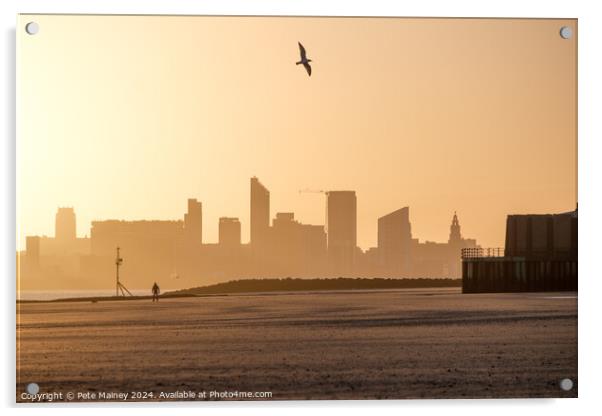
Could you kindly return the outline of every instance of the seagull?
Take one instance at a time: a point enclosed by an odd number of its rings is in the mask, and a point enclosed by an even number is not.
[[[306,51],[303,45],[299,42],[298,42],[300,53],[300,61],[296,62],[296,65],[302,64],[305,68],[309,76],[311,76],[311,72],[312,70],[310,64],[308,63],[313,61],[312,60],[307,58],[306,55]]]

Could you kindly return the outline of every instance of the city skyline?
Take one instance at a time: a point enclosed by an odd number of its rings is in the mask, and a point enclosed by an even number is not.
[[[211,219],[203,216],[204,225],[200,227],[202,230],[202,243],[215,244],[219,243],[219,226],[222,220],[229,220],[234,219],[238,220],[240,229],[247,229],[247,233],[240,232],[241,238],[241,244],[247,244],[251,243],[251,227],[250,222],[245,225],[242,220],[245,216],[244,214],[238,216],[234,215],[228,216],[217,213],[215,217]],[[134,217],[113,218],[108,218],[92,217],[91,221],[83,226],[81,221],[77,221],[75,227],[74,234],[78,238],[89,237],[89,231],[93,222],[98,221],[166,221],[177,220],[180,218],[162,218],[156,217],[142,218]],[[49,213],[49,226],[45,228],[51,231],[44,233],[33,233],[28,235],[35,235],[47,237],[55,237],[56,223],[56,214]],[[440,238],[421,238],[421,241],[436,242],[445,241],[449,235],[446,229],[439,232]],[[504,247],[505,231],[505,227],[500,227],[502,230],[502,235],[494,240],[501,242],[498,244],[484,244],[484,246],[491,247]],[[441,213],[442,218],[438,218],[436,222],[449,225],[449,215],[455,215],[458,211],[454,210],[451,212]],[[280,211],[270,211],[269,226],[276,217],[276,213],[289,212],[295,212],[296,218],[305,223],[301,217],[300,219],[294,209]],[[366,246],[356,245],[363,250],[366,250],[379,244],[376,236],[372,245]],[[55,208],[59,211],[64,210],[77,209],[73,206],[62,205]],[[560,212],[570,211],[573,207],[568,206],[563,209],[555,211]],[[190,209],[191,200],[199,201],[198,197],[194,198],[187,198]],[[392,213],[383,213],[376,219],[380,219]],[[212,229],[211,236],[207,236],[207,231],[205,227]],[[325,215],[323,221],[314,225],[325,225],[326,217]],[[378,226],[375,222],[374,229],[375,236],[378,230]],[[318,193],[337,192],[341,191],[321,191]],[[18,250],[25,250],[25,244],[23,244]],[[198,202],[205,208],[205,201]],[[520,214],[532,214],[532,212],[521,212]],[[463,219],[465,223],[470,223],[470,220]],[[400,208],[392,211],[398,211],[404,208]],[[327,197],[324,195],[323,204]],[[215,228],[210,225],[215,223]],[[477,233],[470,232],[473,236]],[[421,228],[419,223],[417,229]],[[185,217],[181,218],[186,222]],[[23,235],[24,242],[26,235]],[[409,203],[406,208],[411,206]],[[414,228],[415,220],[413,223]]]
[[[251,231],[247,239],[243,238],[240,230],[244,227],[240,216],[233,216],[219,215],[213,219],[206,218],[203,214],[205,201],[190,197],[187,201],[188,212],[175,218],[93,218],[91,222],[84,226],[75,219],[80,215],[74,206],[57,206],[54,215],[54,224],[51,232],[47,234],[30,234],[29,236],[51,237],[60,240],[65,240],[66,233],[71,238],[89,238],[92,225],[96,222],[116,221],[121,222],[154,222],[181,221],[185,228],[194,229],[193,233],[199,236],[198,242],[204,244],[219,244],[222,236],[222,225],[229,227],[236,223],[239,244],[252,244]],[[274,211],[269,209],[272,193],[256,177],[252,177],[250,182],[256,181],[267,193],[267,209],[263,214],[268,220],[265,224],[265,229],[269,229],[278,218],[279,214],[293,214],[295,219],[303,223],[294,210],[280,211]],[[381,221],[403,211],[406,218],[409,222],[409,206],[403,206],[389,213],[383,213],[374,219],[374,231],[378,234]],[[328,205],[328,194],[353,194],[356,198],[355,191],[344,191],[335,190],[331,191],[318,191],[324,195],[323,204]],[[207,238],[204,227],[213,222],[217,224],[217,235],[213,238]],[[431,240],[422,237],[419,241],[430,242],[445,242],[449,235],[447,229],[441,233],[446,235],[438,240]],[[355,243],[351,246],[356,246],[364,251],[377,246],[379,240],[377,237],[374,245],[365,247],[358,245],[356,237],[351,237]],[[328,235],[328,215],[325,215],[322,223],[308,225],[323,226]],[[457,217],[457,210],[452,213],[442,213],[445,217],[446,224],[449,225],[449,216]],[[405,228],[402,233],[412,234],[410,226],[406,232]],[[200,217],[200,221],[190,214],[195,213]],[[77,232],[78,228],[85,228],[85,232]],[[249,204],[248,210],[252,210],[252,204]],[[253,199],[253,191],[251,191],[251,202]],[[258,234],[265,232],[264,230],[259,230]],[[250,231],[252,227],[249,223],[248,227]]]
[[[80,236],[94,218],[176,218],[182,208],[173,202],[193,197],[204,201],[205,237],[217,241],[219,216],[240,217],[242,240],[249,239],[250,225],[245,196],[247,184],[239,178],[256,175],[271,187],[273,212],[293,212],[302,223],[322,224],[324,216],[322,194],[298,194],[301,189],[354,189],[358,197],[357,240],[361,247],[375,246],[377,237],[372,218],[403,206],[414,207],[414,231],[427,240],[444,241],[450,213],[462,213],[464,227],[488,246],[502,246],[506,213],[563,212],[576,204],[576,81],[577,21],[569,19],[538,20],[486,19],[286,19],[221,17],[175,17],[165,20],[150,16],[114,17],[108,34],[103,16],[38,16],[41,34],[20,39],[18,92],[17,205],[18,247],[23,248],[25,235],[52,233],[52,212],[59,206],[77,206]],[[310,77],[296,66],[299,40],[311,53],[313,73]],[[576,27],[571,41],[559,37],[560,26]],[[350,66],[348,57],[357,54],[364,58]],[[61,50],[62,60],[52,59],[51,50]],[[111,59],[98,59],[100,50]]]
[[[421,241],[412,231],[409,207],[405,206],[375,219],[378,237],[378,246],[362,249],[357,243],[357,197],[354,191],[315,191],[324,195],[325,219],[323,224],[306,224],[295,217],[295,212],[271,212],[270,207],[271,191],[256,176],[249,179],[248,208],[252,220],[250,241],[242,241],[240,218],[220,216],[218,222],[219,235],[217,243],[204,238],[203,202],[193,198],[187,199],[187,211],[177,219],[164,220],[138,219],[131,221],[116,218],[92,221],[89,237],[78,237],[76,233],[76,214],[74,208],[60,207],[56,211],[54,237],[30,235],[26,237],[26,249],[19,252],[19,274],[22,287],[26,290],[36,287],[94,287],[107,285],[115,250],[121,249],[121,257],[129,258],[123,270],[134,284],[142,285],[151,275],[173,288],[196,284],[242,278],[299,277],[380,277],[405,278],[417,277],[436,278],[460,278],[461,250],[479,248],[477,240],[463,237],[456,211],[453,216],[446,242]]]

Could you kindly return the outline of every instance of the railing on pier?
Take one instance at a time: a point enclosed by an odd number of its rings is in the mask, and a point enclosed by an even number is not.
[[[462,259],[486,258],[493,257],[504,257],[504,248],[478,248],[465,248],[461,249],[461,255]]]

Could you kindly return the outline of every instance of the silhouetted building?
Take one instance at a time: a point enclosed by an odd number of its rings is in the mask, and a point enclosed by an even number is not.
[[[76,219],[74,209],[70,207],[71,208],[58,208],[55,219],[55,237],[57,241],[64,242],[68,242],[76,239]]]
[[[113,255],[116,247],[120,246],[124,252],[129,251],[130,253],[134,250],[161,249],[164,251],[171,251],[172,245],[183,233],[183,221],[179,220],[174,221],[158,220],[140,220],[134,221],[112,220],[105,220],[101,221],[92,221],[91,234],[91,247],[93,255]]]
[[[504,250],[496,249],[466,249],[462,251],[463,265],[463,293],[494,292],[554,291],[577,290],[578,282],[578,242],[577,238],[578,220],[577,210],[560,214],[508,215],[506,223],[506,246]]]
[[[461,242],[462,240],[461,232],[461,228],[457,217],[457,213],[455,211],[453,216],[452,223],[450,226],[450,233],[448,241],[449,244],[457,244]]]
[[[38,252],[37,256],[46,258],[45,264],[48,264],[49,257],[53,257],[56,259],[67,256],[71,256],[90,253],[90,241],[87,237],[81,238],[76,238],[76,216],[73,208],[59,208],[55,218],[55,237],[39,236],[29,236],[26,238],[32,238],[32,249]],[[33,243],[36,239],[37,243]]]
[[[277,238],[272,241],[282,242],[287,238],[285,237],[290,237],[290,233],[297,223],[294,218],[294,213],[290,212],[277,212],[272,224],[273,228],[276,232],[284,232],[283,238]]]
[[[462,272],[461,255],[461,250],[467,248],[473,248],[477,247],[476,240],[474,239],[464,239],[461,234],[461,229],[456,212],[455,211],[450,228],[450,233],[448,243],[451,253],[448,267],[449,269],[449,275],[456,278],[461,276]]]
[[[26,246],[24,254],[19,259],[19,283],[21,289],[29,289],[33,288],[44,289],[52,287],[53,282],[69,280],[76,283],[81,277],[81,257],[90,253],[90,238],[76,238],[76,218],[73,208],[58,208],[55,218],[55,237],[39,236],[26,236]]]
[[[293,276],[297,275],[301,266],[302,257],[300,245],[299,224],[296,220],[295,222],[293,213],[277,213],[273,221],[270,236],[269,259],[269,270],[268,275],[273,276]]]
[[[326,262],[326,234],[323,226],[302,224],[295,220],[293,213],[277,213],[270,232],[269,269],[269,275],[276,276],[314,277],[325,272]]]
[[[301,246],[306,260],[304,263],[304,269],[302,272],[302,276],[311,277],[321,276],[325,274],[327,266],[327,235],[324,226],[318,225],[301,224]]]
[[[221,217],[219,220],[219,245],[226,247],[235,247],[241,245],[241,225],[238,218]]]
[[[268,239],[270,216],[270,194],[267,188],[261,184],[257,177],[252,177],[250,181],[250,243],[253,245],[265,245]]]
[[[328,258],[332,273],[343,275],[350,275],[353,271],[357,242],[357,205],[355,191],[330,191],[326,193],[326,222],[327,240]]]
[[[130,283],[147,279],[160,280],[159,276],[164,278],[177,273],[176,256],[179,243],[183,240],[184,230],[184,222],[180,220],[176,221],[161,221],[155,220],[131,221],[108,220],[104,221],[93,221],[91,229],[91,253],[93,257],[88,266],[100,270],[108,277],[113,273],[109,273],[110,259],[114,257],[115,249],[120,246],[122,257],[126,258],[122,267],[124,279]]]
[[[202,203],[197,201],[196,199],[188,199],[188,210],[184,217],[184,227],[186,234],[189,243],[195,243],[202,244]]]
[[[40,261],[40,244],[41,238],[38,236],[26,236],[26,253],[27,261],[33,266],[38,266]]]
[[[477,248],[478,246],[475,239],[467,239],[462,237],[460,224],[456,213],[454,213],[450,227],[449,239],[447,243],[439,243],[428,241],[420,244],[417,239],[413,239],[411,250],[412,264],[411,273],[413,277],[438,278],[460,278],[462,275],[462,266],[461,251],[465,248]]]
[[[568,259],[577,258],[577,211],[560,214],[520,215],[508,215],[506,226],[506,239],[504,255],[508,257],[523,257],[531,259],[542,258],[547,259],[551,258],[560,259],[564,258]]]
[[[411,226],[409,219],[409,207],[404,207],[382,217],[378,218],[378,246],[379,260],[378,265],[384,276],[399,277],[408,276],[411,270],[411,245],[412,241]]]
[[[368,278],[371,277],[383,277],[385,274],[383,270],[382,260],[380,254],[380,250],[376,247],[372,247],[362,252],[358,255],[356,253],[355,266],[356,273],[360,276]]]
[[[241,244],[241,224],[238,218],[220,217],[218,243],[203,244],[202,202],[190,198],[182,221],[132,221],[110,220],[92,222],[90,238],[75,238],[75,214],[72,208],[59,208],[56,218],[56,238],[41,236],[27,236],[25,255],[18,255],[20,281],[30,288],[44,289],[53,287],[52,282],[58,282],[64,288],[95,288],[113,286],[115,248],[119,246],[124,262],[121,269],[124,281],[130,289],[147,286],[155,280],[165,287],[179,287],[213,283],[232,279],[274,277],[334,277],[338,276],[391,277],[459,277],[460,249],[476,246],[476,241],[462,238],[458,217],[454,214],[447,243],[420,242],[412,237],[408,206],[378,218],[378,247],[363,251],[357,245],[357,199],[354,191],[326,191],[326,226],[299,223],[292,212],[278,212],[270,225],[270,192],[255,176],[250,181],[251,238],[249,244]],[[524,248],[534,253],[541,249],[559,251],[565,243],[562,237],[568,232],[567,223],[563,218],[544,219],[531,218],[527,230],[520,219],[510,221],[513,232],[508,238],[516,243],[507,243],[507,250]],[[546,232],[550,226],[558,229],[553,235]],[[522,236],[533,236],[527,244]]]

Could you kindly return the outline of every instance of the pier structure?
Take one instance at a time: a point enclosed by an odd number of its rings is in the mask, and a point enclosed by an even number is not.
[[[466,248],[461,250],[462,264],[462,293],[559,291],[576,291],[578,286],[577,225],[577,210],[559,214],[517,215],[508,215],[506,226],[506,248]]]

